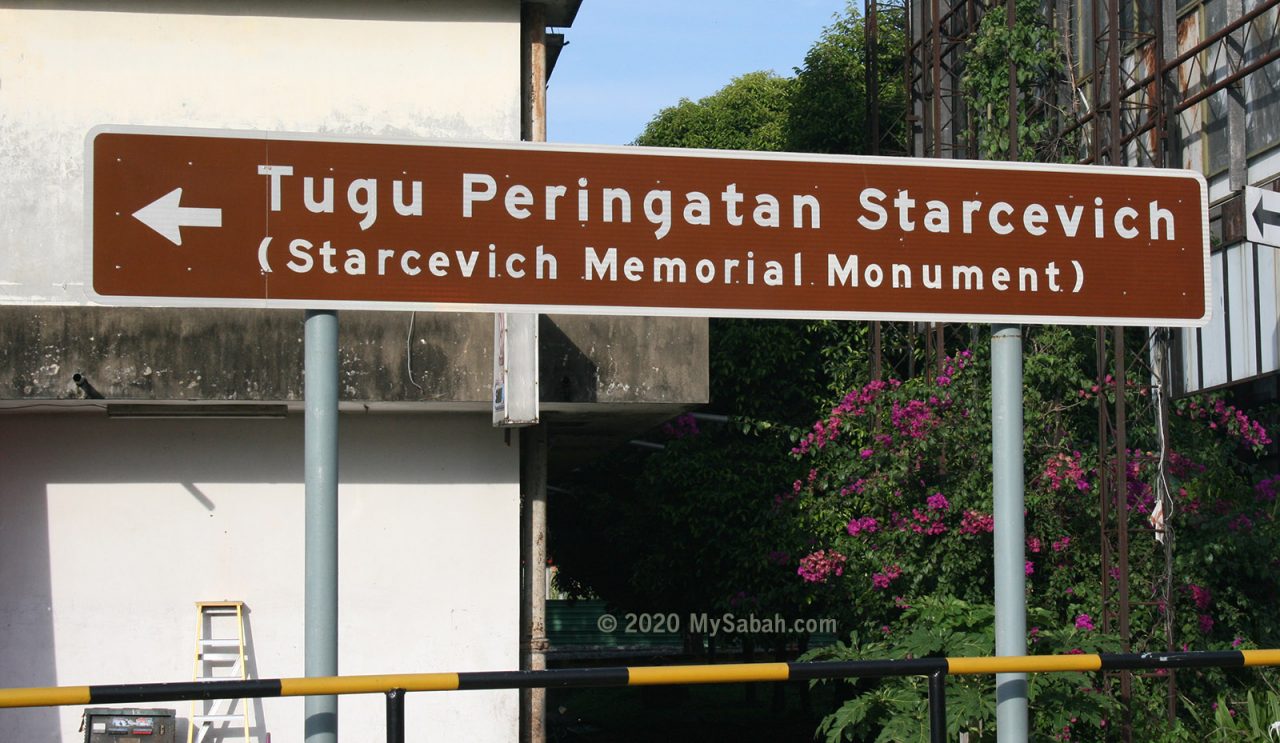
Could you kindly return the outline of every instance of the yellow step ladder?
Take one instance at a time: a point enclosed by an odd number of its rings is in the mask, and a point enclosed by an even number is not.
[[[197,601],[197,626],[193,677],[195,681],[244,680],[248,679],[244,626],[244,605],[242,601]],[[249,742],[249,700],[243,698],[224,700],[192,700],[187,739],[188,743],[202,743],[211,733],[214,740],[225,741],[237,736],[237,727],[242,729],[244,743]]]

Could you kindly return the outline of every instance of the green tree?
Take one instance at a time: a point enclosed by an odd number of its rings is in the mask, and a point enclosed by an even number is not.
[[[647,146],[776,151],[784,149],[786,142],[788,92],[792,84],[792,80],[764,71],[757,71],[735,78],[721,90],[696,102],[683,98],[675,105],[661,110],[632,144]]]
[[[791,88],[788,112],[788,147],[797,151],[843,154],[867,154],[871,152],[867,99],[865,19],[855,3],[848,3],[843,13],[837,17],[808,52]],[[887,154],[905,152],[905,118],[906,94],[902,69],[904,50],[904,8],[900,5],[882,5],[878,21],[878,41],[875,51],[881,132],[880,152]]]

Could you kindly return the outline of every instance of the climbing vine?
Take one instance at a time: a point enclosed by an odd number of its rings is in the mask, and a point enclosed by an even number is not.
[[[1015,23],[1010,28],[1003,6],[993,6],[986,12],[973,36],[962,79],[964,95],[977,124],[978,149],[983,159],[1000,160],[1010,159],[1009,65],[1014,63],[1018,90],[1016,110],[1018,160],[1026,161],[1073,161],[1077,142],[1059,134],[1059,118],[1053,104],[1056,92],[1070,71],[1067,48],[1046,16],[1040,0],[1007,0],[1015,3]]]

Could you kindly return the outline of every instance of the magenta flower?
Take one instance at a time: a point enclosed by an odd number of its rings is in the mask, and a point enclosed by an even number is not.
[[[1277,492],[1280,491],[1280,475],[1276,475],[1262,480],[1255,485],[1255,499],[1264,502],[1274,502],[1277,498]]]
[[[946,497],[940,493],[935,493],[929,496],[926,500],[927,507],[932,510],[947,510],[949,507],[949,503]]]
[[[873,588],[880,590],[888,588],[891,582],[901,576],[902,572],[899,565],[894,564],[885,567],[884,572],[873,574],[872,579]]]
[[[1089,614],[1079,614],[1075,620],[1075,628],[1085,631],[1094,631],[1095,627]]]
[[[825,583],[832,575],[841,576],[847,559],[844,555],[834,550],[820,550],[801,558],[797,572],[806,582]]]
[[[973,511],[965,511],[962,517],[959,529],[961,533],[971,535],[985,532],[990,533],[993,531],[994,521],[991,515]]]

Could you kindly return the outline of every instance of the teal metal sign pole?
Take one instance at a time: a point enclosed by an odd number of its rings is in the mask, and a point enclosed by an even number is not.
[[[304,668],[306,677],[336,676],[338,672],[338,387],[338,319],[335,311],[307,311],[305,322],[305,434],[305,520]],[[307,696],[305,703],[305,743],[337,743],[337,695]]]
[[[1024,488],[1023,395],[1022,338],[1020,325],[993,325],[992,330],[992,416],[995,616],[995,651],[997,656],[1021,656],[1026,654],[1026,637]],[[997,711],[997,736],[1000,743],[1026,742],[1028,737],[1027,679],[1025,673],[1000,673],[996,675]]]

